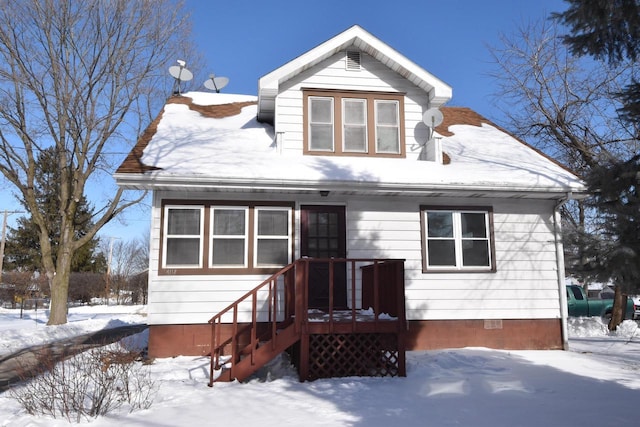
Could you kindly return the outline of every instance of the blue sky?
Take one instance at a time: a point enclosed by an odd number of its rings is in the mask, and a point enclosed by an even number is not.
[[[186,0],[186,6],[193,14],[194,32],[199,48],[204,52],[208,70],[202,74],[206,77],[210,73],[231,78],[224,92],[256,95],[258,78],[355,24],[359,25],[422,67],[453,87],[453,99],[448,105],[467,106],[492,119],[491,98],[493,91],[491,79],[486,75],[491,68],[491,60],[486,45],[497,45],[499,33],[511,34],[521,24],[544,17],[555,11],[561,11],[566,8],[563,0],[385,0],[323,0],[319,1],[287,0],[259,1],[247,0],[221,1],[199,0]]]
[[[355,24],[359,25],[452,87],[453,98],[449,105],[470,107],[486,117],[499,123],[500,119],[492,103],[495,86],[487,73],[492,70],[491,57],[486,45],[499,45],[499,34],[511,34],[520,26],[528,22],[547,17],[550,13],[567,9],[563,0],[394,0],[327,0],[317,1],[295,0],[236,0],[228,1],[206,0],[185,0],[185,7],[192,14],[193,30],[197,48],[204,54],[206,70],[190,69],[197,76],[192,83],[195,89],[204,90],[202,84],[210,73],[230,78],[230,83],[222,92],[257,95],[257,82],[260,77]],[[149,208],[133,209],[123,218],[124,222],[115,221],[104,228],[100,235],[118,237],[126,240],[141,237],[149,229]],[[0,210],[21,208],[10,195],[11,188],[0,183]],[[10,225],[15,221],[15,215],[10,218]],[[189,58],[175,58],[186,60],[189,68]]]

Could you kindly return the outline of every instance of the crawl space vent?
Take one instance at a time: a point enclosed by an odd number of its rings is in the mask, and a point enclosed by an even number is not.
[[[360,70],[361,68],[361,52],[359,51],[347,51],[346,54],[346,69],[349,70]]]

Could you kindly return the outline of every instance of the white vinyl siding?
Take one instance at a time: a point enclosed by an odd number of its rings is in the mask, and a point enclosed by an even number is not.
[[[560,317],[558,279],[552,215],[553,201],[518,200],[482,200],[482,204],[493,206],[493,221],[496,271],[450,271],[423,273],[420,214],[419,203],[398,197],[378,200],[351,199],[347,205],[347,240],[348,256],[354,258],[387,257],[405,259],[405,281],[407,317],[411,320],[508,319],[539,319]],[[456,203],[470,205],[474,199],[439,198],[439,202],[446,207]]]
[[[159,276],[151,277],[148,304],[148,324],[184,324],[207,323],[210,318],[234,302],[262,282],[268,276],[262,275],[192,275],[188,276],[179,275],[175,276]],[[240,305],[238,320],[242,322],[251,322],[251,303]],[[269,314],[265,305],[259,303],[258,308],[259,314],[258,321],[267,321]],[[267,300],[268,295],[266,290],[259,293],[260,300]],[[230,311],[223,321],[230,322],[233,315]]]

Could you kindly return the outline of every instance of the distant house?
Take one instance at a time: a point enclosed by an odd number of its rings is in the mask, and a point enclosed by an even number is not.
[[[584,195],[585,186],[573,173],[468,108],[444,106],[453,96],[449,86],[360,27],[354,26],[260,78],[257,96],[194,92],[173,96],[114,175],[120,187],[153,190],[148,314],[150,355],[161,356],[233,353],[237,362],[250,353],[253,366],[288,347],[302,360],[301,378],[350,374],[354,372],[322,372],[318,360],[324,357],[339,362],[339,348],[346,342],[357,360],[369,351],[392,355],[385,362],[399,365],[389,373],[403,375],[404,350],[472,346],[512,349],[559,349],[566,343],[566,309],[559,208],[566,200]],[[268,355],[255,350],[264,342],[282,338]],[[374,374],[388,373],[379,366]]]

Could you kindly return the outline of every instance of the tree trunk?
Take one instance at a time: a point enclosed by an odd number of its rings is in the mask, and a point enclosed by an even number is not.
[[[612,314],[608,327],[609,331],[614,331],[617,327],[624,319],[626,310],[627,302],[627,295],[623,294],[620,286],[615,286],[614,301],[613,305]]]
[[[50,307],[50,313],[47,325],[58,325],[67,323],[68,305],[67,306],[68,298],[69,281],[71,269],[71,252],[60,246],[58,253],[58,257],[56,265],[56,271],[50,283],[51,296]]]

